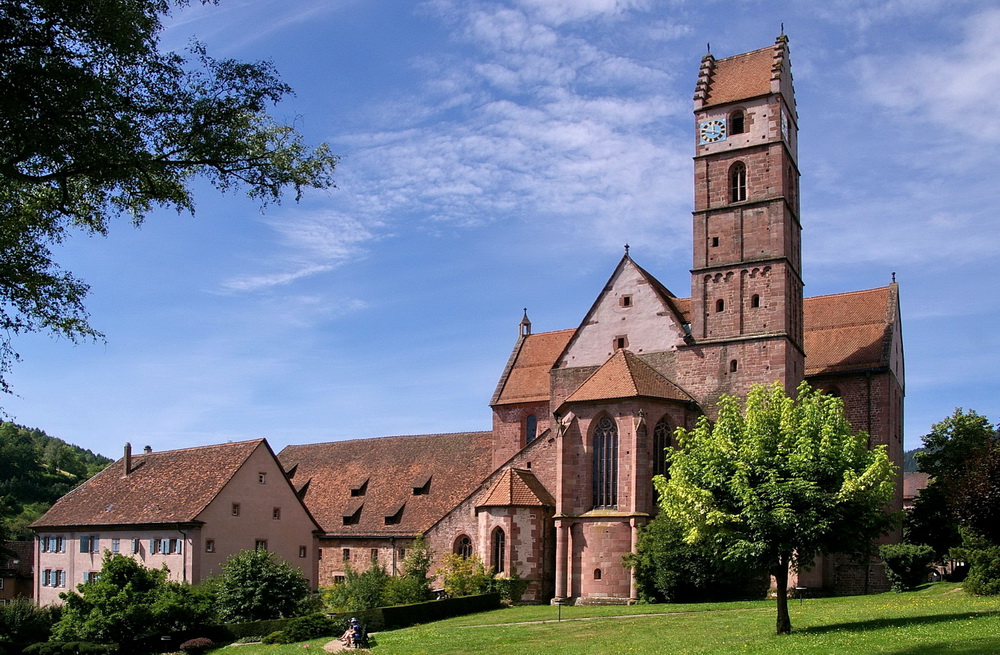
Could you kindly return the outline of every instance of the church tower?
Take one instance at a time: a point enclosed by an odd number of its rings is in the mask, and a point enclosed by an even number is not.
[[[797,120],[786,36],[782,33],[771,47],[717,60],[709,53],[702,60],[694,101],[696,153],[694,159],[693,257],[690,337],[686,349],[701,381],[690,380],[704,403],[711,404],[719,393],[744,394],[752,384],[781,380],[790,391],[804,378],[803,295],[797,161]]]

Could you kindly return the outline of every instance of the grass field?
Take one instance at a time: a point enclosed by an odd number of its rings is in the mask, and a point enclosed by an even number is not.
[[[1000,653],[1000,599],[970,597],[952,584],[938,583],[908,593],[793,601],[790,606],[793,635],[774,636],[775,610],[773,601],[688,605],[653,605],[626,607],[563,607],[561,621],[556,621],[558,608],[546,606],[516,607],[378,634],[372,655],[412,655],[489,653],[567,655],[649,653],[852,654],[885,653],[908,655]],[[288,646],[242,646],[225,649],[234,655],[280,655],[303,652],[302,643]],[[329,638],[310,641],[310,648],[318,651]]]

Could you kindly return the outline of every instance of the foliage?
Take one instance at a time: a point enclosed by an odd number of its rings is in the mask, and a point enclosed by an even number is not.
[[[903,524],[905,542],[911,544],[924,544],[930,546],[939,560],[946,557],[950,549],[961,544],[961,539],[958,522],[945,490],[945,486],[932,481],[914,499],[912,509],[905,513]]]
[[[458,554],[450,553],[444,557],[443,566],[437,570],[442,579],[445,592],[452,597],[468,596],[485,593],[488,589],[492,576],[492,569],[488,569],[477,555],[464,558]]]
[[[956,479],[952,480],[949,491],[951,503],[956,516],[961,525],[996,544],[1000,544],[1000,445],[993,444],[967,462],[964,473]]]
[[[986,451],[990,446],[997,444],[1000,437],[987,418],[972,410],[965,412],[960,408],[956,408],[952,415],[933,425],[930,433],[921,438],[925,449],[916,455],[920,470],[929,474],[937,480],[947,480],[958,477],[964,472],[967,462]]]
[[[5,605],[0,605],[0,644],[5,643],[28,644],[47,640],[52,630],[52,626],[59,618],[61,609],[57,606],[38,607],[31,599],[18,598]]]
[[[179,648],[182,652],[194,655],[199,655],[209,650],[214,646],[214,642],[210,639],[202,637],[190,639],[180,644]]]
[[[743,410],[738,399],[727,395],[720,398],[718,418],[714,425],[704,416],[693,431],[678,429],[680,448],[669,453],[670,478],[656,477],[662,511],[681,526],[687,543],[706,542],[728,561],[771,573],[775,577],[778,601],[776,631],[781,635],[791,631],[787,605],[788,569],[810,566],[818,553],[859,553],[871,551],[873,539],[887,531],[897,517],[884,510],[893,496],[893,471],[884,447],[869,449],[867,434],[853,434],[839,398],[829,397],[803,383],[792,400],[779,383],[751,387]]]
[[[286,644],[304,641],[318,637],[338,635],[340,631],[336,622],[324,614],[313,614],[293,619],[284,629],[267,635],[262,641],[269,644]]]
[[[887,576],[893,591],[902,592],[913,588],[922,583],[927,581],[927,575],[930,570],[930,565],[935,559],[935,552],[929,545],[891,544],[880,546],[879,555],[885,564]]]
[[[664,601],[673,603],[712,600],[726,600],[744,597],[764,597],[769,581],[765,572],[746,567],[735,567],[727,563],[709,543],[701,542],[690,544],[684,541],[682,526],[662,512],[640,530],[636,553],[626,555],[623,562],[633,570],[639,586],[640,598],[648,602]]]
[[[214,582],[217,612],[221,620],[230,622],[253,621],[292,616],[297,614],[309,591],[309,584],[300,571],[275,555],[263,549],[241,551],[229,557],[223,567],[222,572]]]
[[[383,566],[374,561],[367,570],[360,572],[348,563],[345,568],[344,580],[324,589],[322,593],[326,605],[334,612],[358,612],[388,605],[386,601],[386,590],[390,577]]]
[[[51,641],[30,645],[22,651],[26,655],[111,655],[118,652],[115,646],[108,644],[100,644],[83,641],[71,641],[65,642]]]
[[[110,464],[112,460],[66,443],[37,429],[31,429],[8,422],[0,421],[0,545],[6,532],[8,539],[32,539],[32,532],[27,526],[43,514],[53,502]]]
[[[917,461],[917,454],[923,451],[923,447],[910,450],[904,451],[903,456],[903,466],[902,471],[905,473],[920,471]]]
[[[516,570],[512,570],[508,575],[496,575],[489,582],[487,589],[489,593],[498,593],[505,603],[510,604],[514,604],[520,601],[528,586],[530,581],[521,577]]]
[[[106,552],[98,579],[79,585],[76,592],[70,591],[59,595],[65,602],[61,618],[54,626],[53,638],[66,641],[82,640],[123,645],[152,635],[188,629],[204,620],[193,600],[189,587],[168,580],[166,568],[156,570],[146,568],[132,558]]]
[[[193,44],[184,55],[157,50],[164,19],[174,5],[185,5],[188,0],[92,0],[88,2],[25,1],[0,3],[0,117],[4,127],[0,140],[0,333],[0,390],[10,391],[6,376],[17,357],[10,339],[24,332],[44,331],[76,341],[102,337],[90,324],[83,302],[89,287],[54,262],[52,248],[74,232],[105,234],[111,220],[124,214],[137,225],[156,206],[193,211],[192,182],[202,177],[221,190],[242,189],[263,203],[279,200],[288,188],[298,197],[306,187],[329,188],[336,159],[324,144],[312,151],[293,127],[275,122],[266,110],[291,92],[270,63],[213,59],[202,44]]]

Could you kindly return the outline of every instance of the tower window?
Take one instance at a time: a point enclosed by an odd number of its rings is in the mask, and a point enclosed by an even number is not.
[[[602,578],[602,572],[600,568],[594,570],[594,580],[601,580]]]
[[[525,420],[525,443],[527,444],[533,442],[537,436],[537,416],[534,414],[529,414]]]
[[[599,421],[593,437],[594,452],[593,459],[593,507],[598,508],[609,508],[613,509],[617,507],[618,442],[618,433],[617,426],[612,418],[604,415]]]
[[[615,346],[614,346],[616,350],[624,349],[628,347],[628,341],[627,336],[620,336],[615,338]]]
[[[722,299],[718,299],[716,302],[716,312],[723,312],[725,308],[725,301]]]
[[[711,240],[711,243],[712,247],[718,247],[720,242],[719,237],[717,236],[713,236]]]
[[[733,373],[737,372],[738,368],[738,361],[734,359],[730,361],[729,369],[731,373]]]
[[[729,177],[730,183],[730,202],[739,202],[747,200],[747,170],[744,162],[736,162],[730,169],[730,173]]]
[[[759,308],[760,306],[760,296],[756,294],[754,294],[751,298],[751,302],[750,304],[752,308]]]
[[[741,110],[736,110],[729,115],[729,133],[734,135],[744,133],[745,129],[745,113]]]

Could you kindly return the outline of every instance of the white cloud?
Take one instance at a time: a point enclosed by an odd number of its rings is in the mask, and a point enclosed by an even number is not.
[[[1000,9],[991,9],[970,17],[964,23],[963,39],[949,48],[935,48],[929,52],[903,52],[895,57],[871,57],[861,60],[869,94],[874,101],[912,120],[929,119],[962,135],[973,145],[979,142],[1000,143],[1000,122],[984,118],[984,108],[992,108],[1000,94],[1000,58],[993,55],[1000,32]]]

